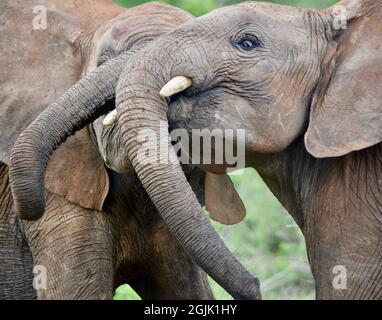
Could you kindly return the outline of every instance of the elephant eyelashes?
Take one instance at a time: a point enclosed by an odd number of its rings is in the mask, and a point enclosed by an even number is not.
[[[251,35],[246,35],[238,39],[233,41],[233,44],[241,49],[246,51],[250,51],[257,48],[257,47],[261,46],[261,44],[260,42],[255,36]]]

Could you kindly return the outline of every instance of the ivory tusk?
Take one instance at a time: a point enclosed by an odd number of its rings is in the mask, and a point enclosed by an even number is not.
[[[111,126],[115,124],[118,120],[117,114],[117,110],[114,110],[111,112],[104,118],[103,123],[104,126]]]
[[[183,91],[192,85],[192,80],[189,78],[182,76],[177,76],[172,79],[162,88],[159,95],[165,98],[168,98],[178,93]]]

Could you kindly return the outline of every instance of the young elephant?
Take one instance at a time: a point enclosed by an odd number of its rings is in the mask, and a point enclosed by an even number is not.
[[[202,128],[246,129],[246,164],[257,169],[271,189],[293,216],[305,234],[309,257],[316,282],[318,298],[382,298],[381,248],[382,140],[382,60],[380,55],[382,2],[372,0],[349,0],[340,2],[338,7],[323,11],[308,10],[255,2],[220,9],[185,24],[149,44],[125,64],[118,81],[116,102],[125,162],[128,157],[154,203],[180,242],[204,268],[212,274],[236,297],[258,297],[257,285],[229,256],[221,244],[205,225],[194,197],[178,166],[161,166],[152,161],[142,163],[137,160],[140,144],[135,137],[142,128],[159,132],[159,120],[166,121],[168,112],[171,126],[189,129]],[[52,115],[60,106],[71,107],[62,100],[44,116],[36,121],[19,141],[13,154],[13,189],[19,203],[18,209],[23,214],[28,207],[38,216],[44,210],[40,183],[45,164],[55,146],[68,135],[92,120],[103,109],[94,107],[57,135],[50,130],[50,138],[41,143],[31,143],[31,137],[41,137],[41,127],[54,119]],[[22,152],[35,162],[37,170],[31,171],[16,161]],[[190,223],[188,227],[176,220],[181,209]],[[207,250],[198,240],[197,233],[209,241]],[[32,173],[32,177],[26,181],[16,171]],[[159,94],[165,97],[178,93],[168,104]],[[213,166],[208,169],[222,173],[222,166]],[[187,196],[187,202],[179,201],[180,193]],[[27,190],[31,200],[24,198],[22,190]],[[152,171],[156,173],[160,179],[150,179]],[[191,82],[193,86],[181,93]],[[223,276],[230,269],[229,277]]]
[[[33,9],[35,1],[24,1],[22,5],[4,0],[0,5],[1,23],[0,72],[3,80],[0,103],[0,299],[28,299],[36,297],[36,293],[32,286],[34,264],[37,277],[37,298],[44,299],[111,299],[115,288],[127,281],[144,299],[204,299],[213,298],[205,273],[190,259],[161,219],[135,174],[131,165],[125,164],[123,175],[104,167],[104,161],[110,166],[118,162],[120,151],[119,124],[108,128],[102,125],[103,117],[67,140],[55,153],[48,166],[46,178],[46,214],[37,222],[21,221],[16,218],[9,181],[9,151],[19,134],[53,101],[81,78],[121,53],[137,52],[149,42],[192,18],[189,14],[170,6],[155,3],[147,4],[124,11],[107,1],[40,1],[37,10]],[[204,202],[204,175],[198,168],[184,167],[186,174],[200,202]],[[234,199],[238,198],[231,184],[222,180],[209,188],[215,190],[226,189]],[[46,30],[32,30],[37,13],[47,18]],[[104,106],[105,112],[114,108],[113,95]],[[29,164],[28,155],[22,154],[18,161]],[[91,85],[98,85],[109,80],[106,76]],[[76,119],[83,110],[69,115]],[[73,101],[81,101],[79,94]],[[50,122],[53,126],[57,124],[55,119]]]
[[[251,2],[220,9],[185,24],[146,47],[137,58],[124,69],[117,90],[117,111],[124,135],[127,154],[134,160],[137,147],[133,137],[140,125],[141,109],[145,110],[151,119],[163,119],[167,112],[173,128],[198,129],[246,129],[246,164],[257,169],[271,189],[293,216],[305,235],[309,257],[317,288],[317,297],[321,299],[382,299],[382,249],[382,57],[381,53],[382,31],[382,2],[371,0],[340,1],[338,6],[322,12],[263,3]],[[225,167],[217,165],[207,168],[219,174]],[[159,91],[164,98],[173,95],[168,106],[159,96]]]
[[[72,9],[75,15],[72,23],[65,22],[65,5],[57,2],[57,8],[62,7],[63,13],[47,12],[48,24],[53,26],[50,32],[66,42],[48,43],[45,48],[32,47],[31,55],[48,63],[30,69],[30,78],[21,81],[17,97],[21,97],[24,107],[18,109],[19,115],[10,108],[17,100],[11,89],[16,85],[12,81],[5,93],[5,101],[1,108],[3,137],[2,148],[4,162],[9,164],[9,177],[15,212],[20,219],[37,220],[45,213],[44,217],[38,222],[22,224],[35,263],[48,266],[48,291],[40,293],[40,297],[80,298],[85,297],[111,297],[112,287],[127,280],[144,298],[211,298],[205,275],[197,265],[206,271],[237,299],[259,299],[260,295],[258,280],[246,271],[227,248],[203,212],[200,184],[204,182],[203,175],[199,169],[185,175],[179,163],[168,166],[160,164],[136,165],[134,156],[126,157],[125,133],[122,122],[113,125],[114,114],[95,120],[115,107],[114,99],[117,94],[117,83],[124,68],[130,68],[130,61],[135,64],[150,41],[172,31],[176,26],[191,19],[190,15],[171,7],[159,4],[150,4],[132,9],[103,24],[94,33],[88,26],[77,26],[83,15],[84,8],[97,8],[99,14],[108,11],[97,3],[74,2]],[[213,218],[226,223],[236,223],[244,217],[244,210],[228,176],[207,179],[205,194]],[[46,108],[46,102],[50,103],[80,74],[81,68],[72,68],[81,61],[84,65],[83,77],[55,102]],[[141,108],[138,124],[143,128],[150,128],[155,118]],[[16,48],[5,49],[5,56],[12,62],[18,49],[24,49],[26,39],[21,39]],[[63,61],[68,71],[61,77],[62,66],[55,65],[62,51],[61,44],[65,48],[64,53],[70,56]],[[34,116],[38,116],[20,135],[8,159],[8,146]],[[153,209],[135,175],[134,169],[163,221],[153,214]],[[15,17],[14,5],[5,3],[5,20]],[[30,66],[26,63],[12,80],[20,79]],[[5,24],[6,43],[12,39],[12,28]],[[67,137],[94,121],[93,125],[71,137],[63,144]],[[168,130],[164,130],[164,140],[169,150],[174,151],[168,141]],[[61,144],[59,148],[48,164],[51,154]],[[77,290],[72,289],[79,283],[78,278],[83,280]],[[89,21],[100,21],[96,14]],[[107,171],[102,160],[113,170]],[[77,49],[81,54],[70,55]],[[0,70],[7,70],[5,62]],[[132,117],[131,125],[138,120]],[[105,128],[100,121],[111,127]],[[37,100],[33,93],[39,93]]]

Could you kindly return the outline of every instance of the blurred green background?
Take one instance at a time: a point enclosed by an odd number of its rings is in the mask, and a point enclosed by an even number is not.
[[[214,225],[230,249],[246,268],[261,279],[263,299],[314,299],[314,283],[307,259],[304,239],[299,229],[292,219],[268,189],[254,169],[246,169],[241,174],[232,176],[235,186],[244,202],[247,210],[247,216],[243,223],[236,226],[224,226],[214,223]],[[167,0],[163,1],[186,10],[197,16],[201,15],[221,6],[242,2],[235,0]],[[334,4],[337,0],[274,0],[270,2],[312,8],[324,8]],[[115,296],[115,300],[138,299],[140,298],[127,284],[118,288]],[[217,299],[231,299],[231,297],[211,279],[212,288]],[[148,1],[134,0],[114,0],[114,2],[125,7],[129,7]]]
[[[212,10],[221,6],[244,2],[239,0],[159,0],[159,2],[165,2],[191,12],[193,15],[198,16],[207,13]],[[272,2],[282,4],[289,5],[312,8],[325,8],[338,1],[336,0],[269,0],[264,2]],[[149,1],[135,0],[114,0],[112,1],[124,7],[130,7]]]

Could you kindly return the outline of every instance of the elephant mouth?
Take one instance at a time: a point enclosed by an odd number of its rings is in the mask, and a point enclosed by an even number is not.
[[[216,120],[209,116],[209,112],[207,111],[214,102],[219,90],[218,88],[213,88],[202,91],[197,91],[190,88],[182,92],[176,94],[168,98],[168,109],[167,116],[168,118],[170,131],[177,129],[184,129],[188,130],[209,128]],[[195,108],[207,110],[203,115],[196,111]],[[211,103],[206,104],[206,100]]]
[[[211,172],[217,174],[225,174],[230,171],[235,171],[238,167],[243,168],[246,162],[245,149],[245,141],[238,137],[240,128],[240,124],[234,124],[235,120],[230,122],[225,116],[221,116],[223,110],[227,108],[227,103],[223,97],[227,97],[223,88],[218,87],[199,92],[188,90],[177,94],[169,98],[167,116],[169,123],[169,127],[170,135],[177,136],[181,133],[183,138],[186,134],[188,145],[180,144],[181,150],[186,154],[188,159],[199,167],[204,171]]]

